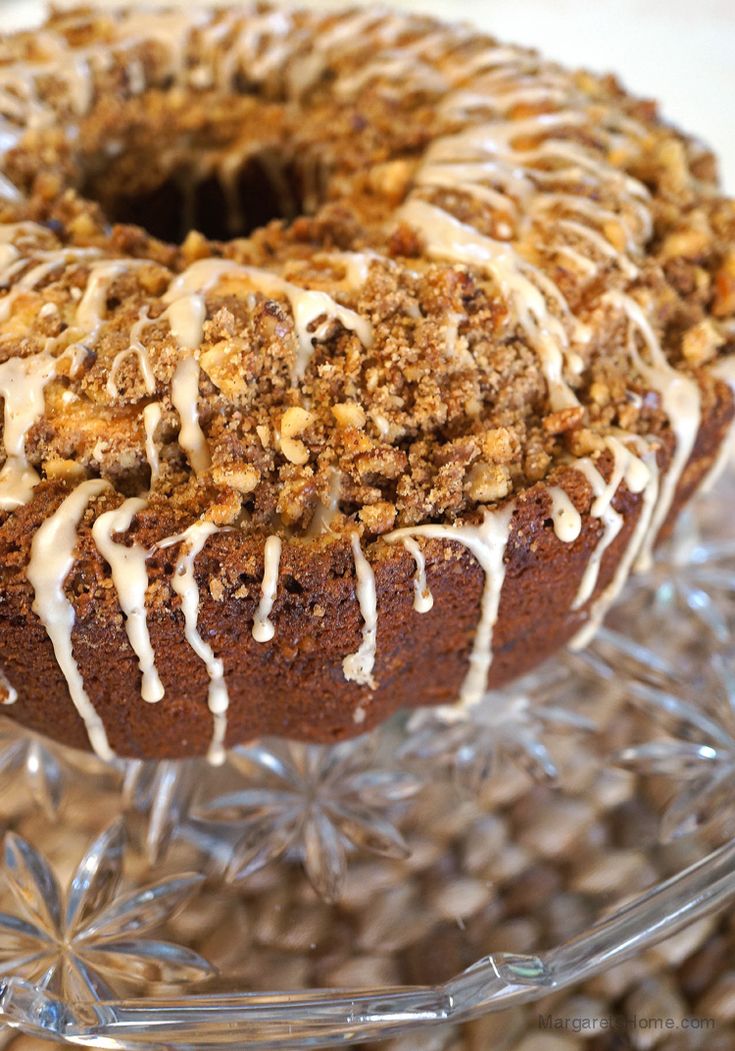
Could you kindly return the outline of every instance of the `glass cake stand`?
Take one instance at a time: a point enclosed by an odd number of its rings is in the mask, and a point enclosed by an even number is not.
[[[686,927],[686,952],[709,932],[707,916],[735,898],[735,541],[727,511],[735,505],[735,473],[731,472],[691,511],[650,575],[634,580],[593,644],[583,653],[561,655],[531,676],[464,713],[438,711],[400,718],[354,742],[324,748],[269,740],[233,750],[221,769],[199,761],[110,764],[56,747],[5,722],[0,730],[0,816],[5,828],[0,914],[0,1023],[37,1036],[104,1048],[303,1048],[379,1040],[535,1000],[610,968]]]

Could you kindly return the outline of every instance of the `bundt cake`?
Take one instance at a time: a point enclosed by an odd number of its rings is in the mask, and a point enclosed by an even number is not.
[[[368,7],[336,14],[258,5],[249,7],[57,11],[39,31],[0,37],[0,391],[4,406],[0,484],[0,658],[7,715],[59,741],[110,757],[170,758],[206,754],[219,761],[225,747],[266,733],[323,742],[361,733],[402,707],[474,702],[570,642],[585,644],[634,567],[646,564],[682,506],[717,465],[733,414],[735,363],[735,206],[719,192],[712,153],[663,121],[653,103],[628,96],[613,77],[566,71],[524,48],[504,46],[472,29]]]

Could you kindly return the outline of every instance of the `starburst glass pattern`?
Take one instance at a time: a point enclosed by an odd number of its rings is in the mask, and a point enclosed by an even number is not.
[[[649,573],[633,577],[629,584],[626,605],[641,623],[644,613],[658,623],[672,620],[681,625],[696,625],[702,632],[707,645],[722,648],[730,645],[735,629],[735,539],[732,534],[731,521],[722,511],[735,500],[735,471],[731,466],[713,492],[699,495],[695,504],[685,512],[679,520],[673,537],[657,554],[656,560]]]
[[[691,524],[685,522],[678,535],[667,548],[650,573],[633,581],[633,590],[639,592],[639,599],[647,602],[654,616],[662,618],[678,613],[692,617],[705,632],[710,645],[728,646],[735,624],[735,538],[703,538],[696,535]]]
[[[99,775],[101,766],[94,757],[59,747],[4,718],[0,723],[0,796],[11,790],[16,790],[21,782],[33,804],[51,818],[56,816],[62,804],[68,787],[70,769],[76,777],[81,774]]]
[[[229,756],[242,785],[205,803],[199,812],[208,819],[237,823],[241,831],[227,867],[227,880],[238,882],[287,854],[299,857],[314,888],[327,902],[338,899],[346,872],[346,855],[352,847],[390,858],[404,858],[409,850],[391,819],[392,809],[418,792],[421,783],[415,775],[403,770],[382,768],[376,757],[376,736],[328,747],[274,741],[234,750]]]
[[[152,865],[159,862],[165,855],[172,841],[188,816],[196,786],[211,772],[206,763],[200,760],[181,760],[177,761],[131,761],[124,763],[122,796],[123,806],[126,811],[134,811],[144,815],[146,823],[144,836],[146,856]]]
[[[430,769],[438,766],[451,771],[458,786],[464,791],[474,796],[491,777],[501,774],[506,763],[519,764],[535,781],[553,783],[558,779],[559,771],[548,742],[548,734],[591,731],[595,725],[573,706],[574,700],[571,680],[562,666],[547,666],[510,690],[490,692],[478,703],[472,706],[439,708],[434,712],[416,712],[409,725],[409,734],[400,754],[402,759]]]
[[[142,936],[170,918],[195,893],[203,878],[196,874],[182,874],[128,891],[121,888],[124,841],[123,823],[116,822],[99,836],[85,852],[64,894],[48,862],[32,844],[13,832],[6,833],[4,847],[4,876],[18,913],[0,913],[0,974],[24,977],[40,987],[74,1000],[112,997],[113,992],[107,981],[116,985],[154,981],[175,983],[200,979],[212,973],[212,968],[198,953],[168,942]]]
[[[662,732],[658,737],[623,749],[618,753],[617,762],[645,776],[662,775],[670,783],[672,790],[661,820],[660,837],[667,842],[706,827],[732,835],[735,828],[735,672],[724,656],[713,654],[706,677],[699,681],[670,681],[664,684],[653,684],[642,679],[629,681],[629,697],[654,723]]]

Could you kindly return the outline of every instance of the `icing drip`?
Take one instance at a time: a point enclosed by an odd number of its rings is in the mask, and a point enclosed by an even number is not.
[[[425,559],[421,548],[415,539],[408,537],[403,540],[403,545],[414,559],[416,567],[414,579],[414,596],[413,607],[416,612],[425,613],[432,609],[434,601],[433,596],[428,586],[425,569]]]
[[[629,353],[636,368],[644,379],[661,397],[661,403],[676,439],[676,446],[668,469],[660,482],[658,499],[651,518],[650,526],[644,538],[635,567],[643,571],[650,567],[656,538],[670,511],[678,484],[691,454],[699,429],[701,414],[701,394],[696,382],[671,366],[665,357],[655,334],[640,305],[631,297],[618,292],[608,292],[604,299],[625,313],[630,324]],[[635,337],[636,332],[642,339],[650,355],[650,364],[643,359],[637,347]]]
[[[154,394],[156,387],[155,379],[147,351],[141,340],[144,330],[153,323],[148,316],[148,306],[141,308],[138,320],[132,327],[130,333],[130,344],[128,348],[119,352],[115,357],[111,366],[106,388],[108,393],[111,397],[117,397],[119,393],[115,377],[124,360],[133,354],[137,359],[138,365],[145,389],[148,394]]]
[[[75,262],[84,263],[90,258],[100,256],[96,249],[64,249],[59,251],[34,253],[38,261],[23,275],[0,302],[0,321],[5,321],[10,317],[13,305],[25,292],[33,291],[57,269]],[[0,272],[0,285],[6,286],[19,270],[27,266],[31,259],[21,256],[8,256],[5,261],[5,269]],[[8,248],[15,247],[8,244]]]
[[[12,182],[2,173],[0,173],[0,200],[12,203],[17,203],[23,200],[22,195]]]
[[[252,267],[241,266],[230,260],[216,259],[203,259],[196,262],[173,280],[164,298],[168,304],[180,303],[181,316],[188,317],[187,332],[192,347],[201,343],[202,330],[191,319],[195,311],[202,318],[202,295],[213,288],[224,278],[240,280],[267,296],[284,296],[289,302],[292,310],[298,345],[292,378],[297,381],[303,378],[314,351],[314,343],[326,338],[332,321],[339,321],[344,328],[355,333],[366,348],[372,344],[372,327],[369,321],[350,309],[341,306],[325,292],[301,288],[272,273]]]
[[[226,735],[229,697],[225,679],[223,661],[215,656],[209,644],[204,641],[198,630],[200,595],[194,572],[194,563],[209,537],[218,532],[219,528],[213,522],[199,520],[188,527],[183,533],[160,542],[156,547],[163,548],[180,543],[185,545],[185,553],[181,555],[176,565],[171,586],[181,600],[181,606],[184,617],[186,639],[191,648],[204,663],[209,677],[208,705],[213,717],[213,734],[208,754],[209,761],[218,766],[225,760],[224,740]]]
[[[592,516],[601,520],[603,525],[603,532],[586,566],[572,609],[578,609],[588,600],[595,590],[603,556],[623,527],[624,517],[612,507],[612,502],[623,479],[629,490],[635,494],[643,492],[651,479],[651,472],[641,460],[616,438],[610,436],[606,441],[606,446],[613,455],[613,465],[610,479],[607,483],[594,463],[586,458],[574,462],[574,467],[587,478],[595,498],[589,511]]]
[[[498,616],[501,594],[505,576],[505,555],[510,535],[512,517],[514,508],[512,504],[498,510],[485,512],[482,524],[478,526],[425,525],[398,529],[383,538],[388,542],[402,541],[408,538],[420,536],[456,542],[467,548],[478,561],[485,573],[485,583],[482,596],[480,619],[476,629],[467,673],[460,690],[459,700],[462,707],[477,703],[485,693],[492,661],[493,632]]]
[[[732,420],[713,463],[700,485],[700,492],[707,493],[715,486],[730,462],[735,450],[735,419]],[[728,384],[734,397],[735,395],[735,355],[721,359],[712,368],[713,374]]]
[[[198,295],[191,295],[181,299],[174,299],[166,310],[165,315],[169,321],[171,333],[180,347],[188,349],[196,349],[202,341],[203,328],[206,317],[206,306],[202,297]]]
[[[712,464],[699,486],[699,492],[703,494],[707,494],[715,487],[727,468],[731,460],[733,453],[733,432],[732,426],[722,441],[716,456]]]
[[[162,405],[158,402],[154,402],[147,405],[143,411],[143,418],[145,433],[145,441],[146,457],[151,471],[150,488],[152,489],[158,480],[160,472],[160,466],[159,455],[155,440],[155,434],[162,418]]]
[[[564,543],[572,543],[580,536],[582,522],[581,517],[569,496],[561,487],[556,486],[548,488],[548,492],[551,502],[551,516],[553,523],[555,535]]]
[[[363,636],[361,644],[356,652],[345,657],[342,665],[345,679],[375,689],[376,684],[372,674],[375,662],[377,639],[377,597],[373,570],[362,549],[358,533],[353,533],[351,539],[357,582],[356,592],[361,614],[363,619]]]
[[[307,535],[311,537],[318,536],[330,531],[331,524],[339,510],[339,505],[342,483],[341,471],[333,467],[330,471],[330,481],[326,502],[319,503],[309,526]]]
[[[272,610],[276,595],[279,572],[279,567],[282,545],[280,537],[274,535],[268,537],[265,543],[264,554],[264,571],[261,589],[261,598],[254,619],[252,634],[255,640],[259,642],[266,642],[272,639],[275,631],[274,626],[269,618]]]
[[[518,320],[538,354],[547,384],[552,407],[556,410],[578,405],[578,400],[563,377],[564,357],[569,348],[569,339],[561,321],[550,312],[543,294],[533,279],[540,277],[536,269],[520,257],[512,245],[486,237],[467,224],[461,222],[442,209],[416,198],[399,209],[398,217],[418,230],[424,239],[427,253],[433,258],[477,267],[490,275],[515,309]]]
[[[64,583],[74,564],[74,552],[79,524],[90,502],[109,488],[109,484],[102,480],[91,480],[81,484],[65,499],[53,515],[40,526],[33,539],[27,577],[35,592],[33,609],[43,624],[52,643],[59,667],[66,680],[71,700],[85,725],[91,746],[101,759],[110,760],[113,756],[103,724],[86,692],[84,683],[73,654],[72,633],[75,622],[75,610],[64,594]]]
[[[611,581],[592,605],[587,623],[580,629],[570,642],[570,647],[574,650],[583,649],[593,638],[611,607],[624,587],[634,562],[650,530],[652,517],[656,508],[659,491],[659,474],[655,452],[649,449],[644,452],[642,460],[634,456],[629,463],[625,482],[632,491],[644,492],[637,522],[627,547],[620,560]],[[628,455],[633,456],[628,449]]]
[[[201,477],[210,467],[210,457],[205,436],[199,422],[198,405],[200,366],[195,356],[181,359],[174,373],[171,388],[171,400],[180,418],[179,444],[186,454],[197,477]]]
[[[18,696],[17,690],[13,687],[4,671],[0,670],[0,687],[5,693],[5,697],[1,703],[4,705],[8,706],[16,703]]]
[[[92,266],[84,293],[78,305],[76,313],[76,323],[91,335],[95,334],[105,316],[107,295],[111,286],[115,279],[123,274],[133,265],[141,265],[141,261],[133,261],[119,260],[96,264]]]
[[[345,272],[344,283],[349,289],[358,289],[366,283],[372,262],[379,257],[373,252],[355,252],[345,251],[338,254],[335,253],[335,258],[344,265]]]
[[[127,532],[135,515],[147,506],[147,501],[139,497],[126,500],[118,509],[103,514],[95,521],[92,533],[98,551],[110,566],[113,581],[126,622],[126,632],[132,648],[137,657],[142,676],[141,695],[144,701],[157,703],[165,694],[157,671],[155,657],[148,631],[146,609],[146,594],[148,586],[148,577],[146,563],[149,553],[138,544],[126,545],[113,540],[113,535]]]
[[[12,510],[27,503],[40,479],[34,468],[29,464],[26,453],[26,439],[30,429],[42,418],[45,408],[44,389],[55,374],[56,362],[50,354],[44,352],[25,358],[12,357],[0,365],[0,394],[4,400],[4,428],[3,441],[7,458],[0,472],[0,510]]]

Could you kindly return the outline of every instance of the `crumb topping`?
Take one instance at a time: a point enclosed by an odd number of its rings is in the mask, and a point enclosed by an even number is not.
[[[653,103],[634,99],[613,78],[566,72],[531,52],[428,19],[363,11],[327,15],[259,6],[250,10],[54,14],[42,32],[3,37],[0,45],[0,212],[0,391],[5,399],[6,511],[29,497],[38,481],[104,479],[129,498],[151,489],[150,497],[258,535],[310,536],[324,527],[375,537],[425,523],[473,520],[579,457],[597,456],[619,432],[668,440],[672,419],[651,376],[645,339],[631,348],[629,303],[641,310],[669,365],[697,381],[705,404],[715,398],[715,364],[735,351],[735,206],[718,192],[712,154],[662,121]]]

